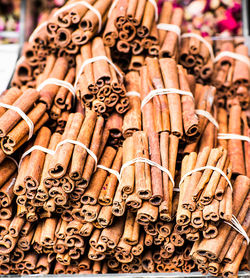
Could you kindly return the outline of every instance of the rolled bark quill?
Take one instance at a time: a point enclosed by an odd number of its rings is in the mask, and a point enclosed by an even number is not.
[[[123,125],[122,130],[123,128],[123,134],[124,138],[126,138],[132,135],[134,131],[138,131],[141,130],[141,125],[140,96],[140,78],[139,73],[135,72],[136,71],[132,71],[127,74],[125,79],[126,83],[126,89],[128,93],[129,91],[131,95],[129,95],[130,108],[126,113],[124,116]],[[135,93],[139,93],[136,96]]]
[[[57,151],[53,158],[55,162],[51,162],[49,173],[54,178],[60,178],[65,175],[66,172],[69,164],[72,153],[74,149],[74,145],[69,143],[65,143],[57,149]],[[71,114],[69,117],[68,122],[65,128],[64,134],[62,136],[62,141],[67,139],[72,140],[76,140],[82,124],[83,120],[83,115],[79,113],[75,113],[77,114]]]
[[[122,198],[125,199],[131,194],[133,193],[135,184],[135,165],[128,165],[128,166],[124,168],[123,172],[121,174],[121,180],[119,185],[118,188],[120,188]],[[135,151],[133,137],[129,137],[124,141],[123,146],[123,164],[133,160],[135,158],[134,149]]]
[[[139,162],[135,163],[135,190],[140,199],[148,200],[151,197],[152,193],[152,187],[150,173],[150,166],[147,164],[143,162]],[[135,158],[145,157],[145,158],[149,159],[148,146],[148,140],[146,134],[143,132],[135,132],[133,136],[133,143],[135,155]]]
[[[73,44],[78,45],[86,44],[97,32],[100,32],[100,29],[105,21],[107,11],[112,1],[107,1],[103,3],[99,0],[100,1],[90,0],[85,6],[81,3],[78,4],[77,1],[67,4],[60,9],[56,12],[54,17],[49,21],[48,26],[53,27],[53,23],[61,27],[56,30],[55,36],[59,35],[60,29],[62,29],[64,33],[69,32],[70,40],[66,43],[66,50],[72,38]],[[93,7],[90,10],[87,4]],[[61,43],[60,41],[57,43]]]
[[[40,182],[40,180],[44,163],[45,157],[45,153],[42,151],[38,150],[34,150],[31,154],[29,158],[29,166],[27,167],[26,174],[24,177],[24,183],[26,187],[27,190],[30,190],[37,189]],[[34,145],[40,146],[46,148],[47,148],[50,139],[51,133],[49,129],[45,127],[42,127],[38,133],[35,142],[34,140]],[[33,165],[37,165],[37,169],[35,166],[35,169]]]
[[[249,160],[250,146],[249,142],[246,141],[244,144],[245,160],[245,164],[246,174],[249,178],[250,176],[250,162]],[[249,136],[250,133],[250,129],[248,124],[247,119],[245,112],[242,112],[242,116],[243,126],[243,135],[245,136]]]
[[[199,131],[198,126],[198,118],[195,112],[195,105],[192,97],[183,95],[181,98],[182,105],[183,123],[184,129],[186,136],[192,140],[191,138],[196,137]],[[184,91],[190,91],[190,89],[186,75],[183,68],[181,66],[177,66],[178,70],[179,78],[180,89]]]
[[[155,96],[153,100],[154,108],[154,116],[155,127],[157,132],[162,131],[170,131],[169,106],[167,96],[163,95],[159,95],[161,96]],[[151,58],[147,57],[146,60],[148,75],[151,81],[154,88],[157,89],[163,89],[164,85],[161,76],[161,71],[158,59]],[[145,117],[145,121],[148,122],[146,119],[146,114]],[[146,124],[150,125],[150,122]]]
[[[106,179],[104,184],[103,185],[98,198],[98,201],[100,205],[111,205],[113,201],[114,196],[117,186],[117,177],[113,174],[111,173]],[[120,172],[121,167],[122,163],[122,153],[123,149],[121,148],[119,148],[113,161],[111,169],[115,171]]]
[[[161,42],[160,53],[159,53],[161,58],[174,58],[177,56],[177,52],[178,40],[179,38],[177,33],[173,31],[169,30],[167,31],[161,31],[160,38]],[[172,15],[170,11],[164,13],[164,10],[165,12],[168,7],[168,9],[172,9],[171,5],[170,7],[170,4],[165,4],[165,8],[163,4],[163,9],[162,14],[160,18],[159,24],[165,24],[163,23],[175,25],[180,28],[182,24],[183,16],[184,13],[182,8],[174,8],[172,11]]]
[[[228,142],[228,146],[229,156],[232,163],[232,171],[233,175],[241,174],[245,175],[245,167],[243,149],[243,145],[241,140],[236,140],[230,139]],[[241,134],[241,107],[238,105],[233,105],[230,110],[229,115],[229,122],[228,129],[229,133],[236,134]]]

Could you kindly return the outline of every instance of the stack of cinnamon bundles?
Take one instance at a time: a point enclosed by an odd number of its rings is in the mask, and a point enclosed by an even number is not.
[[[88,274],[176,272],[193,274],[198,271],[203,274],[224,277],[237,277],[239,271],[250,271],[249,241],[250,231],[250,190],[249,61],[246,44],[242,38],[213,39],[194,28],[188,30],[182,26],[184,10],[170,1],[136,0],[70,0],[61,8],[45,14],[23,49],[23,56],[17,64],[11,87],[0,96],[0,275],[49,274]]]

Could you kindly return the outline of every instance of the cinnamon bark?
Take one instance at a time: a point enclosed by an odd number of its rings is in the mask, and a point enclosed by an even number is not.
[[[122,130],[123,128],[123,136],[126,138],[130,136],[132,136],[133,132],[141,130],[141,121],[140,102],[140,98],[137,96],[129,96],[130,108],[126,113],[124,117]],[[139,83],[140,81],[140,77],[138,73],[134,71],[130,71],[126,76],[126,88],[128,92],[133,91],[140,93],[140,87]]]
[[[24,182],[27,189],[34,189],[38,188],[40,181],[44,164],[46,154],[42,151],[38,150],[34,150],[30,155],[29,162],[29,164],[26,171],[26,175],[24,178]],[[38,133],[35,142],[34,140],[34,145],[40,146],[46,148],[47,148],[50,139],[51,133],[49,129],[45,127],[42,127]],[[33,166],[36,165],[36,167]]]
[[[183,133],[182,115],[181,104],[180,95],[176,94],[168,94],[167,96],[168,100],[170,113],[171,133],[172,133],[178,137],[182,137]],[[163,58],[165,59],[160,59],[160,64],[163,78],[165,86],[165,88],[174,88],[179,89],[178,76],[177,67],[176,63],[173,59]]]
[[[239,140],[230,139],[228,143],[228,150],[230,159],[232,163],[232,171],[233,175],[241,174],[245,175],[245,170],[244,159],[242,142]],[[228,129],[229,133],[237,134],[241,135],[241,107],[238,105],[233,105],[230,110],[229,121],[229,125]]]
[[[142,199],[148,200],[151,197],[152,193],[151,181],[150,172],[150,167],[147,163],[141,162],[136,162],[135,165],[135,190],[139,197]],[[145,133],[139,131],[133,134],[133,144],[134,148],[135,158],[139,157],[137,158],[143,157],[149,159],[148,144],[148,139]]]
[[[160,141],[161,146],[162,166],[168,168],[174,180],[175,176],[176,163],[177,157],[179,140],[177,136],[171,135],[169,136],[169,140],[166,140],[166,135],[162,133],[161,136],[161,143]],[[161,219],[170,222],[174,214],[174,204],[172,204],[173,196],[173,185],[171,181],[169,179],[166,173],[164,173],[163,176],[163,185],[164,199],[162,203],[159,208],[160,216]],[[166,145],[169,144],[169,146]]]
[[[163,58],[175,57],[176,49],[177,48],[178,36],[175,32],[169,31],[168,31],[165,37],[160,50],[160,57]],[[179,8],[175,8],[172,15],[171,20],[169,23],[181,27],[182,22],[183,18],[183,13],[184,15],[183,9]]]
[[[100,194],[98,198],[98,201],[100,205],[111,205],[112,203],[116,188],[117,188],[117,178],[114,174],[110,174],[106,179],[100,192]],[[122,163],[123,149],[121,148],[119,148],[114,159],[111,169],[116,171],[119,172],[120,172],[121,167]]]

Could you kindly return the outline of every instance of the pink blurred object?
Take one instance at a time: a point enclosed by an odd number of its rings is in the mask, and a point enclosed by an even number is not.
[[[228,9],[225,13],[225,18],[219,21],[218,21],[217,25],[219,32],[223,32],[224,30],[228,30],[232,32],[236,32],[239,27],[240,29],[241,24],[236,21],[235,14],[240,12],[241,10],[241,6],[237,3],[235,3],[233,7]]]
[[[58,6],[62,6],[65,2],[65,0],[54,0],[55,5]]]
[[[228,9],[231,13],[232,11],[232,14],[240,13],[242,8],[241,6],[242,5],[238,3],[234,3],[233,7],[232,7]]]
[[[3,31],[5,28],[5,23],[4,18],[0,16],[0,31]]]
[[[19,32],[20,30],[20,22],[17,22],[16,27],[16,32]]]

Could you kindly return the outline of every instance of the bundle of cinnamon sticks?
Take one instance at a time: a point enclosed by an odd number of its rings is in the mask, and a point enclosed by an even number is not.
[[[145,104],[142,106],[142,113],[145,121],[144,128],[147,130],[153,128],[155,132],[170,132],[174,135],[180,138],[185,137],[192,141],[199,134],[198,123],[198,118],[195,111],[195,103],[187,77],[186,73],[182,66],[176,64],[175,60],[171,58],[165,58],[159,59],[146,57],[146,66],[142,67],[141,72],[141,97]],[[153,90],[158,90],[159,94],[152,97],[145,101]],[[190,93],[182,94],[179,90],[186,92]],[[171,91],[164,94],[164,90]]]
[[[198,263],[198,270],[200,266],[203,273],[208,271],[214,275],[223,275],[223,277],[228,277],[237,275],[241,261],[247,248],[247,243],[244,237],[231,228],[228,224],[222,223],[218,228],[218,235],[212,239],[202,239],[196,242],[193,247],[191,252],[195,261]],[[235,181],[233,189],[234,189],[232,207],[232,211],[245,231],[249,235],[249,179],[244,176],[238,176]]]
[[[29,89],[22,91],[17,88],[13,87],[2,94],[0,98],[0,104],[1,108],[0,115],[0,136],[1,140],[0,161],[2,162],[7,155],[11,155],[19,148],[29,139],[30,139],[35,132],[45,124],[48,119],[48,115],[46,112],[46,105],[38,101],[39,99],[39,93],[33,89]]]
[[[113,110],[121,114],[127,111],[129,107],[129,103],[123,83],[123,74],[120,69],[112,63],[110,49],[104,46],[102,38],[96,37],[90,42],[81,47],[81,55],[79,54],[76,58],[77,77],[76,82],[76,86],[77,94],[83,105],[88,107],[100,114],[109,115]],[[92,63],[88,63],[91,59]],[[109,60],[105,59],[103,58],[108,58]]]
[[[232,166],[229,160],[228,154],[226,150],[222,148],[212,148],[206,147],[198,154],[193,152],[185,156],[182,162],[181,171],[180,195],[176,219],[177,225],[182,226],[181,230],[190,225],[198,231],[202,231],[204,238],[214,238],[218,235],[217,225],[220,220],[230,221],[232,217],[232,194],[233,190],[227,181],[230,181],[232,173]],[[204,172],[197,172],[194,170],[204,167]],[[225,175],[223,177],[219,171],[223,171]]]
[[[225,106],[230,105],[231,99],[237,98],[241,105],[242,109],[246,110],[249,105],[249,66],[248,49],[246,45],[244,44],[244,40],[240,39],[236,39],[234,40],[225,40],[216,42],[216,52],[217,56],[222,55],[215,65],[212,78],[212,82],[217,89],[217,99],[218,105],[225,107]],[[229,54],[232,54],[237,56],[238,54],[240,58],[235,58]]]
[[[180,58],[179,56],[180,64],[188,70],[188,72],[195,76],[197,82],[201,84],[211,84],[211,80],[213,72],[213,62],[210,51],[211,48],[213,52],[212,43],[210,37],[203,38],[206,42],[201,41],[202,38],[199,30],[192,30],[191,32],[184,34],[188,37],[182,37],[181,41],[180,52]],[[192,34],[200,36],[198,37],[193,37]],[[210,45],[210,48],[206,45]]]
[[[113,48],[121,53],[131,53],[135,55],[140,55],[145,49],[151,55],[158,55],[159,49],[159,45],[157,29],[156,27],[158,14],[157,13],[157,1],[154,1],[156,5],[153,5],[152,1],[135,1],[129,0],[127,1],[114,1],[109,12],[106,26],[103,34],[104,44],[109,47]]]
[[[23,158],[14,188],[16,194],[18,203],[29,207],[32,212],[32,222],[38,218],[38,211],[50,214],[56,210],[57,206],[67,206],[68,202],[71,198],[73,202],[79,200],[85,188],[88,184],[91,176],[96,166],[94,156],[100,157],[109,135],[108,129],[104,130],[104,121],[102,117],[97,117],[96,113],[90,111],[85,117],[80,113],[70,114],[63,134],[57,133],[52,134],[48,128],[44,127],[40,130],[34,141],[27,149],[33,146],[38,146],[48,149],[54,153],[48,151],[47,155],[43,150],[36,149]],[[76,141],[90,149],[92,156],[82,147],[69,142]],[[27,213],[25,218],[29,219],[29,213]],[[40,166],[34,168],[33,164]],[[59,145],[60,141],[64,143]]]

